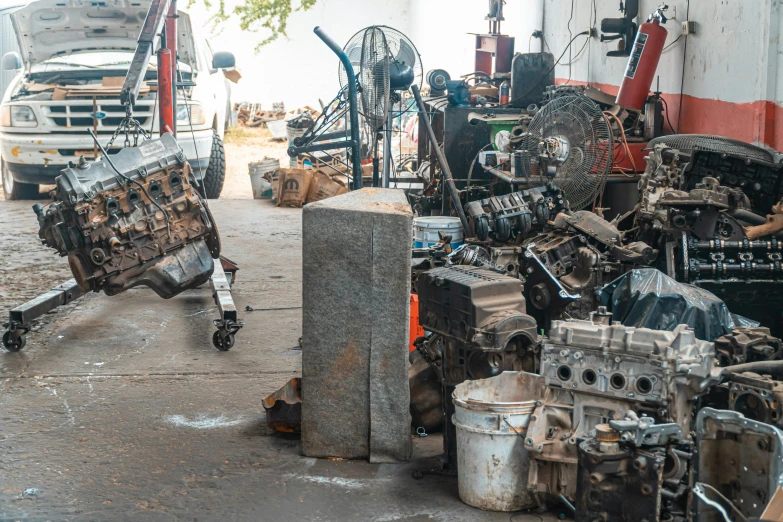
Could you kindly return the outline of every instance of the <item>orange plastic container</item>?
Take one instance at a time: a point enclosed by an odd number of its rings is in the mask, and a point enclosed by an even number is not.
[[[415,351],[414,340],[424,335],[424,330],[419,321],[419,300],[417,294],[411,294],[410,303],[410,341],[409,352]]]

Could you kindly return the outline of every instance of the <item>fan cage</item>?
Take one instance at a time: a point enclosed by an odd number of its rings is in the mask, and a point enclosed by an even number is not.
[[[740,141],[720,136],[688,134],[657,137],[648,143],[647,150],[652,150],[656,145],[663,144],[670,148],[685,151],[699,151],[726,154],[730,156],[738,157],[766,163],[774,163],[774,157],[770,152],[762,148]]]
[[[388,26],[381,25],[377,26],[370,26],[359,31],[350,38],[344,48],[354,68],[357,78],[360,78],[361,58],[361,49],[365,34],[368,30],[377,29],[383,32],[389,47],[389,56],[396,57],[399,55],[400,49],[403,45],[407,45],[413,51],[416,63],[412,66],[414,73],[414,84],[421,88],[423,81],[423,67],[420,54],[414,43],[403,33],[398,30]],[[340,61],[338,74],[341,88],[347,87],[347,75],[344,67]]]
[[[556,185],[565,195],[573,210],[583,209],[593,202],[604,185],[612,167],[614,146],[613,135],[605,116],[598,105],[581,93],[559,97],[545,105],[536,115],[523,138],[521,147],[523,175],[532,181],[532,185],[543,185],[550,181]],[[550,179],[540,164],[540,145],[545,138],[560,137],[567,139],[570,149],[568,157],[563,164],[557,167],[556,175]]]

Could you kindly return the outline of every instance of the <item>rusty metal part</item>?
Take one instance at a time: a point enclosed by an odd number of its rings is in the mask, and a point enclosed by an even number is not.
[[[124,149],[114,156],[103,156],[98,161],[88,162],[83,158],[78,165],[63,170],[58,180],[53,202],[46,207],[36,206],[40,227],[39,234],[44,243],[68,258],[74,277],[83,291],[102,291],[109,295],[115,295],[138,285],[149,286],[161,297],[169,298],[206,282],[212,273],[220,248],[215,224],[202,200],[191,183],[192,170],[174,137],[164,134],[160,139],[147,141],[138,146]]]
[[[720,365],[726,367],[733,365],[762,361],[779,360],[783,354],[783,342],[770,334],[770,329],[762,327],[756,328],[738,327],[729,334],[723,336],[716,340],[715,344]]]
[[[696,455],[693,481],[710,485],[728,500],[747,518],[759,518],[783,479],[783,432],[776,427],[750,419],[737,412],[704,408],[699,411],[696,421]],[[721,515],[694,498],[691,510],[696,520],[703,522],[715,522],[723,519]]]
[[[635,448],[619,448],[616,452],[606,451],[596,439],[587,439],[579,445],[579,464],[575,522],[592,522],[598,520],[652,521],[661,519],[661,492],[663,484],[663,470],[666,457],[665,449],[657,448],[647,450]]]
[[[609,424],[600,424],[595,427],[595,436],[597,440],[604,442],[618,442],[620,439],[620,433],[616,430],[612,428]]]
[[[288,433],[299,433],[301,430],[301,390],[302,378],[293,378],[280,389],[264,398],[263,406],[266,411],[267,424],[269,428],[279,432]]]
[[[778,204],[772,207],[772,214],[767,216],[767,220],[765,224],[751,227],[746,227],[745,230],[749,241],[754,241],[770,235],[775,235],[782,231],[783,231],[783,199]]]
[[[578,471],[575,520],[579,522],[622,520],[685,520],[687,509],[688,476],[692,445],[686,442],[682,429],[676,424],[656,424],[648,417],[639,418],[632,412],[626,419],[610,421],[608,426],[596,427],[595,435],[582,440],[579,445],[579,467]],[[617,443],[601,440],[608,428],[617,433],[622,432]]]
[[[410,357],[411,364],[408,371],[408,376],[410,388],[410,408],[413,428],[422,428],[428,433],[442,430],[445,419],[443,408],[442,387],[441,380],[436,369],[436,363],[432,363],[424,358],[419,350],[411,352]]]
[[[774,379],[767,375],[761,375],[757,373],[747,372],[743,373],[726,373],[726,383],[714,391],[711,395],[718,400],[712,400],[723,408],[743,414],[746,418],[783,428],[783,382]]]

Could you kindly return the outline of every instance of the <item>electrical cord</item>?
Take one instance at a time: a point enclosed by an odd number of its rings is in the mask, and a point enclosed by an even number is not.
[[[741,511],[737,508],[735,504],[714,487],[710,485],[700,481],[699,485],[703,488],[708,489],[714,493],[722,500],[737,514],[738,514],[743,521],[747,519],[746,518]]]
[[[482,147],[478,153],[474,158],[471,164],[468,174],[467,179],[466,188],[469,188],[472,178],[472,173],[476,163],[481,153],[488,147],[494,144],[490,143]]]
[[[188,97],[184,86],[182,86],[183,99],[185,104],[187,117],[195,153],[201,178],[201,181],[195,178],[197,188],[200,188],[203,192],[203,198],[206,203],[207,198],[206,187],[202,182],[204,174],[198,152],[196,141],[195,132],[192,124],[190,106],[188,102]],[[182,76],[178,57],[174,57],[176,63],[177,77],[175,80],[175,89],[177,88],[176,83],[182,83]],[[176,127],[176,107],[174,107],[174,124]]]
[[[119,171],[114,164],[106,151],[99,141],[91,128],[87,128],[88,132],[91,136],[104,157],[115,172],[122,178],[126,180],[129,184],[132,183],[136,184],[155,207],[163,213],[167,228],[169,239],[171,239],[171,233],[169,216],[168,212],[164,209],[152,198],[151,198],[142,184],[136,180],[129,177]]]
[[[622,138],[622,142],[625,148],[626,153],[631,163],[634,172],[636,172],[636,168],[634,160],[629,148],[627,138],[622,123],[617,116],[612,113],[608,111],[603,111],[606,118],[610,117],[614,119],[617,123],[620,129]],[[623,169],[619,169],[622,171]],[[611,128],[611,122],[610,125]]]
[[[678,120],[678,130],[681,129],[681,120],[684,88],[685,72],[687,51],[688,37],[686,34],[684,42],[683,59],[681,79],[681,85],[679,105]],[[690,0],[687,0],[686,7],[686,20],[689,20]]]
[[[567,26],[568,31],[570,40],[573,36],[572,35],[572,31],[570,26],[574,16],[574,12],[575,0],[571,0],[570,17]],[[569,81],[571,77],[571,65],[573,61],[572,54],[569,49],[569,61],[568,65],[569,69]],[[570,45],[568,48],[570,49]]]
[[[683,38],[683,34],[680,34],[676,39],[669,44],[663,48],[662,52],[664,52],[673,46],[679,41]]]
[[[664,105],[666,112],[666,119],[672,133],[677,134],[679,133],[674,129],[674,128],[669,118],[669,111],[668,104],[664,98],[660,96],[660,98]]]

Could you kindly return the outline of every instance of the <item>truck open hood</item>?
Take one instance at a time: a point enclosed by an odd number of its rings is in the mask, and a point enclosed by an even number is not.
[[[14,12],[11,16],[24,62],[28,69],[33,65],[58,56],[82,52],[99,52],[103,50],[134,51],[145,18],[150,5],[151,0],[102,0],[98,2],[87,0],[37,0]],[[190,19],[187,14],[179,12],[178,27],[178,49],[180,60],[192,66],[196,63],[195,45],[193,41]]]

